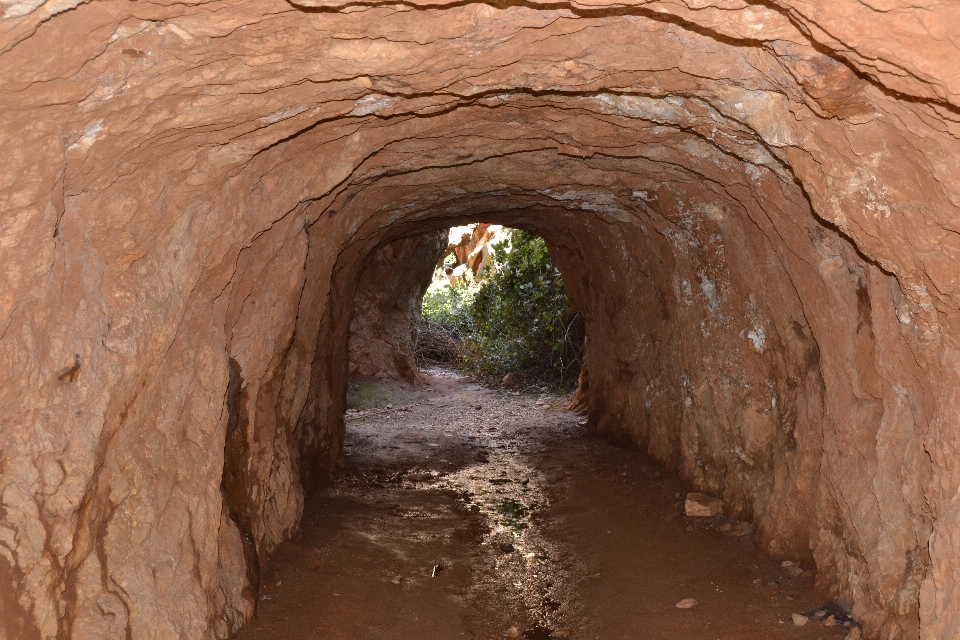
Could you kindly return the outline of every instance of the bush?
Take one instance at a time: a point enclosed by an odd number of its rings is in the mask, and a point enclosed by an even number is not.
[[[444,279],[436,281],[429,287],[423,299],[421,316],[423,321],[438,325],[459,339],[463,338],[471,332],[470,319],[470,308],[474,297],[479,289],[478,285],[465,282],[449,286]]]
[[[583,348],[583,320],[579,313],[570,308],[559,271],[553,264],[544,240],[526,230],[510,230],[509,241],[492,246],[497,272],[473,295],[469,309],[470,320],[464,337],[466,367],[479,374],[499,374],[514,371],[545,378],[568,380],[579,372]]]
[[[441,363],[460,364],[463,359],[463,342],[444,326],[434,322],[421,320],[418,326],[418,330],[415,357],[420,365],[431,363]]]
[[[469,310],[472,299],[478,289],[477,285],[465,283],[450,286],[442,275],[442,270],[438,270],[434,281],[428,289],[422,301],[421,319],[418,328],[416,351],[416,358],[421,364],[429,362],[440,362],[461,365],[463,360],[464,337],[470,333],[470,319]]]
[[[494,270],[481,284],[466,283],[447,285],[440,275],[424,296],[418,343],[419,359],[456,363],[472,373],[483,375],[500,375],[513,371],[525,376],[562,382],[575,380],[582,364],[584,331],[582,315],[570,308],[558,269],[551,262],[545,241],[530,232],[513,229],[506,241],[492,246]]]

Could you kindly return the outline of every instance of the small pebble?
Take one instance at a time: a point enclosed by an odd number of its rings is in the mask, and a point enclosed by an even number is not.
[[[844,640],[859,640],[861,637],[861,630],[857,627],[853,627],[846,636]]]
[[[823,626],[827,627],[831,627],[836,626],[836,622],[834,614],[829,616],[823,622]]]
[[[688,609],[693,607],[697,605],[698,601],[692,598],[683,599],[676,603],[675,607],[679,609]]]
[[[506,637],[511,638],[518,638],[520,635],[520,633],[516,626],[511,626],[506,632]]]
[[[808,622],[808,618],[798,613],[792,613],[792,619],[794,626],[798,627],[802,627]]]

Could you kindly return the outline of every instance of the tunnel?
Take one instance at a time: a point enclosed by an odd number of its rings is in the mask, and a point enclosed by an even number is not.
[[[869,640],[960,638],[960,180],[960,10],[946,3],[770,0],[503,2],[284,0],[151,1],[3,0],[0,27],[0,265],[0,636],[7,638],[229,638],[253,617],[259,565],[298,531],[306,495],[334,478],[343,443],[350,326],[366,270],[379,261],[387,280],[409,278],[413,257],[445,228],[484,221],[526,229],[543,237],[586,324],[589,369],[585,382],[588,428],[610,441],[642,451],[754,527],[757,547],[773,558],[802,558],[816,565],[818,585],[849,606]]]

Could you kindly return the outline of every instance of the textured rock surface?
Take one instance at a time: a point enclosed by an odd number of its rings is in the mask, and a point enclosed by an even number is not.
[[[684,501],[685,515],[693,517],[710,517],[722,514],[723,510],[723,506],[722,501],[717,498],[698,493],[688,493]]]
[[[280,0],[162,2],[6,0],[0,30],[0,433],[0,630],[9,637],[224,638],[251,615],[258,562],[297,528],[304,492],[334,468],[342,440],[350,313],[362,268],[375,248],[402,237],[473,220],[524,226],[544,235],[588,326],[590,423],[603,434],[645,448],[755,526],[759,543],[773,555],[816,560],[819,581],[852,607],[868,638],[955,638],[960,632],[960,177],[960,14],[946,2],[664,0],[507,6],[437,2],[306,10]]]
[[[417,324],[421,314],[421,301],[431,281],[436,264],[448,244],[447,233],[441,230],[429,234],[396,240],[374,251],[357,282],[352,319],[349,331],[349,374],[351,378],[372,377],[399,379],[411,383],[415,381],[417,372],[414,357],[416,342]]]

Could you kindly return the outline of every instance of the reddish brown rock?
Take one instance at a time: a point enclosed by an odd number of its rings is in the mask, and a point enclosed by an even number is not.
[[[684,506],[686,515],[692,517],[709,517],[721,515],[723,511],[723,504],[720,499],[699,493],[688,493],[685,499]]]
[[[349,374],[351,378],[374,377],[398,379],[411,383],[416,380],[415,352],[418,322],[421,314],[421,301],[431,281],[436,263],[448,244],[446,232],[442,230],[429,234],[396,240],[374,251],[356,283],[353,314],[349,331]]]
[[[366,6],[307,12],[282,1],[182,3],[5,2],[0,35],[0,419],[0,630],[9,637],[144,637],[225,638],[252,614],[257,563],[296,531],[306,490],[330,476],[341,450],[350,317],[363,268],[377,246],[469,221],[521,225],[545,236],[589,331],[589,421],[600,434],[646,449],[704,493],[721,496],[731,516],[752,520],[758,545],[775,556],[814,560],[822,585],[850,604],[867,638],[950,638],[960,627],[960,311],[960,132],[956,11],[951,4],[837,1],[573,3],[569,8],[429,2],[430,7]]]
[[[458,241],[451,243],[447,248],[443,257],[453,255],[453,263],[444,260],[450,269],[454,269],[458,266],[462,265],[476,276],[486,267],[491,264],[491,245],[501,239],[502,235],[498,238],[501,228],[487,223],[478,223],[466,228],[469,233],[463,233]],[[457,229],[450,229],[451,236],[456,233]]]

